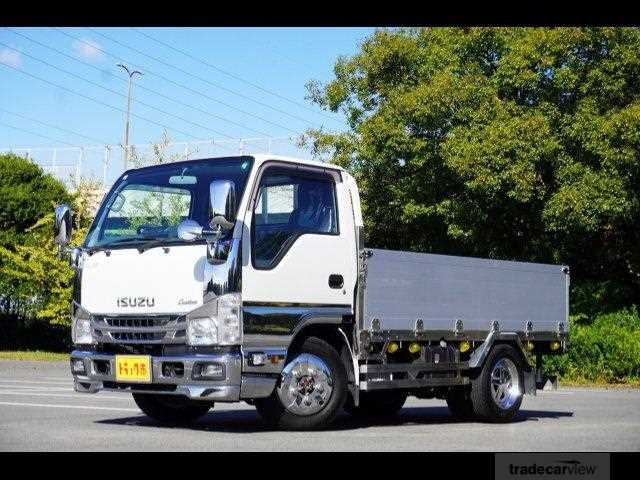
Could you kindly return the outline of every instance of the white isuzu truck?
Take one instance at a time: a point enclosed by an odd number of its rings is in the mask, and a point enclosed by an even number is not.
[[[359,195],[354,177],[336,165],[269,155],[255,155],[184,161],[125,171],[106,195],[82,246],[67,248],[71,232],[71,211],[67,205],[57,206],[55,240],[76,271],[71,311],[73,348],[70,364],[76,391],[94,393],[102,390],[130,392],[143,413],[162,422],[187,422],[204,415],[217,402],[249,402],[267,422],[284,428],[303,429],[328,425],[342,407],[353,415],[390,415],[402,408],[407,396],[445,399],[453,415],[463,419],[499,422],[512,420],[526,394],[533,394],[551,379],[542,372],[542,355],[562,354],[567,348],[569,269],[564,266],[502,261],[365,248]]]

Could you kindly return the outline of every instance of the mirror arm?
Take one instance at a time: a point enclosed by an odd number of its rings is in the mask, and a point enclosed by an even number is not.
[[[222,227],[220,225],[216,225],[213,229],[207,229],[203,228],[201,236],[209,243],[216,246],[223,233]]]

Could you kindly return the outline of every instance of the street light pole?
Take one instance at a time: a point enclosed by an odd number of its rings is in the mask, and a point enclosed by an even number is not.
[[[123,156],[124,170],[126,171],[128,167],[129,145],[129,135],[130,113],[131,108],[132,86],[132,79],[135,74],[143,75],[142,72],[135,70],[131,71],[128,67],[122,64],[117,64],[118,67],[120,67],[126,71],[128,75],[128,83],[127,106],[125,122],[124,140],[123,151]]]

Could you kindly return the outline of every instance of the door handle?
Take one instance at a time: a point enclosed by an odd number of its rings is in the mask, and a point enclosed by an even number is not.
[[[344,285],[344,280],[342,275],[338,274],[331,274],[329,277],[328,283],[330,288],[335,289],[339,289],[343,287]]]

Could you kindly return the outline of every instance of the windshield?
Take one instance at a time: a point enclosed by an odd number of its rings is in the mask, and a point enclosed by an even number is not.
[[[209,203],[209,185],[213,179],[232,180],[235,184],[238,199],[242,197],[252,163],[251,157],[237,157],[235,158],[188,161],[150,167],[132,171],[122,177],[112,190],[101,206],[87,236],[85,247],[94,248],[109,246],[137,244],[149,241],[159,241],[163,243],[184,243],[177,237],[177,227],[184,219],[193,219],[203,226],[208,225]]]

